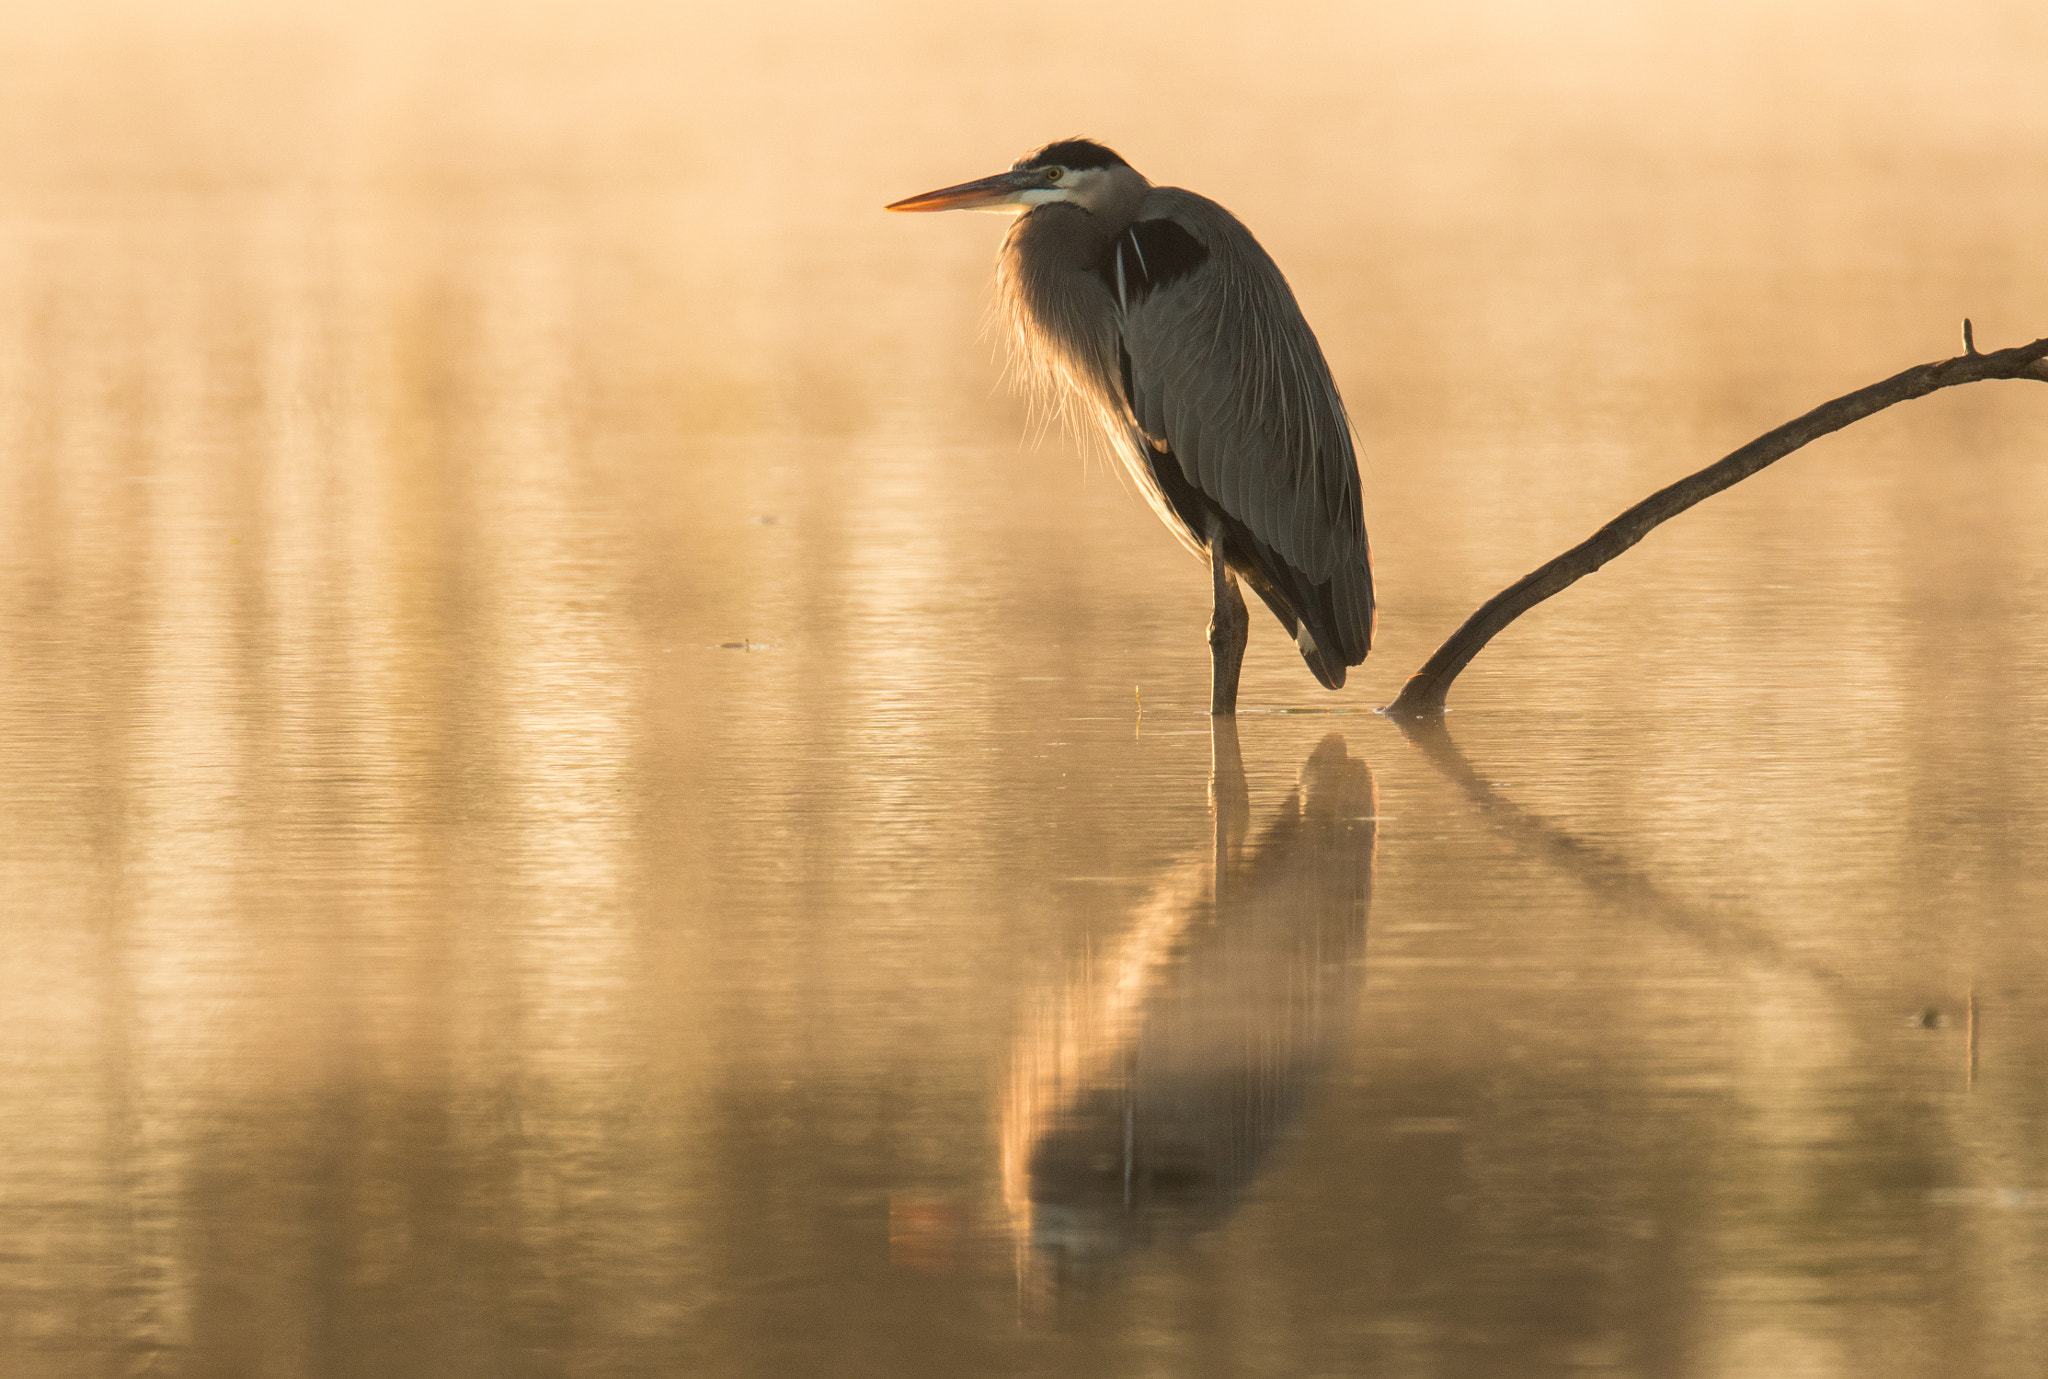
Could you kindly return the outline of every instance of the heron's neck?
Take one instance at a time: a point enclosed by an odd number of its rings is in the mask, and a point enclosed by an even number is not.
[[[1129,224],[1129,217],[1110,217],[1070,203],[1053,202],[1035,208],[1020,217],[1009,235],[1013,250],[1041,263],[1059,265],[1076,269],[1091,269],[1099,262],[1112,238]]]

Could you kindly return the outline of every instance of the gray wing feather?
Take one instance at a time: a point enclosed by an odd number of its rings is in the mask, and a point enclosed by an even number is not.
[[[1321,352],[1278,268],[1237,219],[1212,201],[1176,188],[1155,188],[1147,197],[1139,217],[1173,219],[1205,245],[1211,258],[1197,271],[1144,297],[1123,313],[1122,335],[1131,360],[1132,413],[1147,436],[1168,442],[1190,479],[1316,584],[1330,580],[1340,567],[1363,558],[1365,540],[1348,419]]]

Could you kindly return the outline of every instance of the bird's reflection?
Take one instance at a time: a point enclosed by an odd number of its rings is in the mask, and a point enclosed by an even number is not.
[[[1349,757],[1342,737],[1329,735],[1305,761],[1296,791],[1248,844],[1248,799],[1234,724],[1220,718],[1215,725],[1212,786],[1216,821],[1213,849],[1156,889],[1112,946],[1083,958],[1060,991],[1049,993],[1019,1039],[1003,1126],[1005,1193],[1028,1277],[1041,1282],[1091,1267],[1160,1231],[1191,1231],[1223,1217],[1252,1178],[1347,1032],[1360,977],[1375,847],[1375,787],[1368,766]]]

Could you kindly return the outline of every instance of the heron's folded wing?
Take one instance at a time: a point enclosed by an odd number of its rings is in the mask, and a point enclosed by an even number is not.
[[[1190,482],[1317,585],[1365,562],[1365,538],[1349,424],[1322,353],[1278,269],[1243,226],[1217,204],[1179,189],[1158,188],[1149,195],[1139,221],[1113,246],[1112,268],[1122,271],[1123,346],[1131,359],[1126,389],[1133,419],[1146,437],[1172,448]],[[1370,626],[1370,582],[1360,591],[1338,593]],[[1187,250],[1183,238],[1200,246],[1199,261]]]

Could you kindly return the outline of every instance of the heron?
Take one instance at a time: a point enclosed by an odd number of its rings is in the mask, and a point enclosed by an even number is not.
[[[1181,188],[1154,185],[1102,142],[1075,137],[1045,145],[1000,173],[893,202],[889,211],[991,210],[1017,215],[998,255],[997,290],[1021,373],[1082,427],[1104,437],[1155,511],[1182,544],[1209,564],[1213,584],[1211,713],[1233,715],[1249,622],[1239,577],[1269,606],[1322,686],[1335,691],[1370,649],[1376,610],[1351,424],[1320,347],[1278,266],[1241,222],[1217,202]]]

